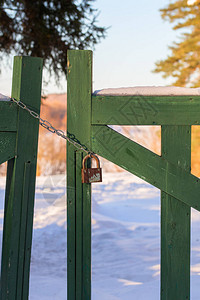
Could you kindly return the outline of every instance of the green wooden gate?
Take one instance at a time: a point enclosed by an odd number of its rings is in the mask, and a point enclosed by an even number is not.
[[[20,108],[13,101],[0,101],[0,164],[8,161],[4,213],[4,221],[1,268],[1,277],[0,300],[27,300],[29,289],[29,276],[32,235],[34,204],[35,184],[37,155],[38,135],[39,120],[34,119],[30,114]],[[14,61],[12,91],[12,97],[23,102],[31,109],[39,113],[40,109],[41,95],[42,63],[42,59],[30,57],[15,57]]]
[[[94,152],[153,185],[161,190],[161,300],[190,299],[190,213],[191,207],[200,210],[200,184],[199,179],[191,174],[191,125],[200,125],[200,96],[142,96],[112,96],[96,96],[92,94],[92,51],[68,51],[68,82],[67,130],[76,138]],[[68,300],[91,300],[91,184],[81,184],[81,168],[84,152],[76,149],[72,144],[68,144],[67,153],[67,165],[68,247]],[[161,125],[162,156],[159,156],[111,129],[106,125]]]

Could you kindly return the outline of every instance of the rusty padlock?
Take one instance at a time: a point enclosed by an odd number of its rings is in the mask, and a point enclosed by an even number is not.
[[[82,183],[87,183],[102,182],[102,169],[100,167],[100,163],[99,159],[96,155],[92,154],[89,154],[84,157],[82,164]],[[89,158],[94,158],[97,164],[97,168],[86,168],[85,164]]]

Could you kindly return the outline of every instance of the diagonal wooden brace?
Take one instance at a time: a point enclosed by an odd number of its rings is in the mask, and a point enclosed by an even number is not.
[[[106,126],[92,125],[92,151],[105,158],[156,187],[170,195],[178,199],[196,210],[200,211],[200,180],[188,172],[174,164],[173,164],[166,159],[154,153]]]

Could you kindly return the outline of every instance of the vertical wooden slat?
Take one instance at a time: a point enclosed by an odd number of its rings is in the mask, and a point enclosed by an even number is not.
[[[190,207],[178,200],[162,192],[161,195],[161,300],[184,299],[190,299]],[[176,164],[188,171],[190,171],[191,163],[191,126],[162,126],[162,156],[172,163]]]
[[[72,146],[68,145],[67,154],[67,300],[71,300],[76,299],[76,257],[75,252],[76,254],[76,217],[75,219],[76,213],[75,206],[76,194],[75,189],[76,191],[76,153]]]
[[[27,251],[26,244],[27,227],[28,211],[28,201],[29,193],[30,173],[30,166],[31,164],[27,162],[24,166],[24,172],[23,189],[22,193],[21,214],[21,223],[20,230],[19,243],[19,247],[21,250],[19,257],[18,265],[23,267],[20,276],[18,276],[17,286],[22,288],[17,291],[18,299],[21,297],[21,299],[29,299],[28,298],[28,294],[23,298],[22,295],[23,295],[25,291],[23,290],[25,290],[29,291],[23,283],[25,274],[24,263],[26,255],[25,256],[25,251]]]
[[[83,156],[81,152],[76,152],[76,201],[75,205],[76,207],[75,211],[76,215],[76,299],[82,299],[83,283],[83,194],[82,183],[80,179],[80,175],[82,162],[82,158]]]
[[[17,135],[16,144],[16,157],[9,161],[8,165],[6,191],[4,215],[3,243],[2,248],[1,281],[1,290],[0,294],[1,300],[23,300],[28,299],[29,277],[31,248],[33,219],[33,214],[35,187],[38,134],[39,122],[31,116],[25,111],[19,108],[18,113]],[[12,89],[12,97],[23,102],[35,111],[39,113],[40,109],[41,93],[42,65],[42,59],[30,57],[15,57],[14,62]]]
[[[91,298],[91,198],[89,197],[90,191],[90,189],[89,184],[83,184],[83,295],[82,299],[86,300],[90,300]]]
[[[91,299],[91,230],[90,226],[91,222],[91,188],[90,184],[81,185],[81,153],[76,154],[77,150],[74,146],[68,143],[67,148],[67,250],[68,257],[67,262],[68,284],[68,300],[87,300]],[[72,50],[68,52],[68,65],[67,88],[67,131],[72,134],[83,144],[90,148],[91,146],[91,104],[92,82],[92,51],[80,51]]]

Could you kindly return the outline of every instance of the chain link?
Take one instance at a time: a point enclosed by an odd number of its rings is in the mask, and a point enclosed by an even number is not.
[[[52,133],[54,133],[58,136],[66,140],[70,143],[74,145],[74,147],[87,153],[88,154],[95,154],[91,151],[74,136],[76,135],[69,133],[67,130],[67,136],[63,131],[52,126],[51,123],[46,120],[41,118],[38,113],[28,108],[24,103],[19,100],[19,101],[14,98],[10,98],[13,102],[17,104],[20,108],[25,110],[33,117],[39,120],[39,124],[46,129]]]

